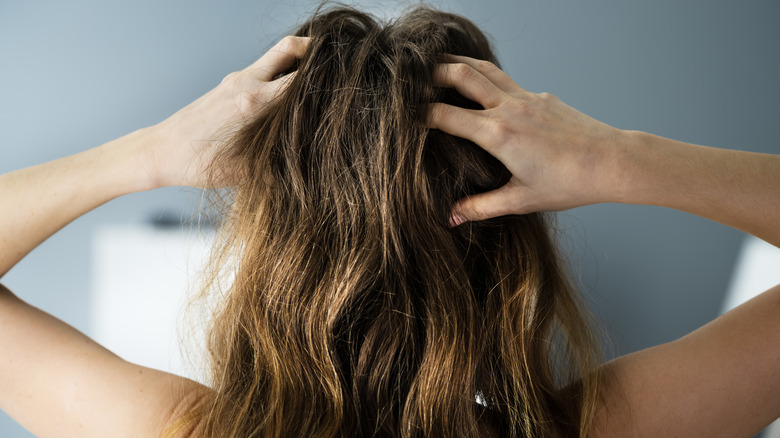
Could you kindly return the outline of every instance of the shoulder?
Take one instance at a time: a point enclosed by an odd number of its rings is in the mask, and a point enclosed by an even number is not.
[[[780,415],[780,312],[780,284],[686,336],[675,341],[630,354],[608,363],[602,367],[603,387],[601,410],[596,419],[594,437],[635,437],[678,436],[710,438],[717,437],[753,436]]]
[[[64,322],[22,301],[0,284],[0,349],[4,358],[0,362],[0,408],[35,435],[42,438],[67,436],[90,437],[159,437],[187,408],[209,391],[206,387],[188,379],[128,362],[119,357]]]

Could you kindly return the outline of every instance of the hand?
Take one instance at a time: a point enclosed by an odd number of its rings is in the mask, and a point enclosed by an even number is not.
[[[466,221],[479,220],[510,214],[523,214],[538,211],[558,211],[589,204],[613,201],[620,188],[616,176],[620,171],[617,152],[622,142],[624,132],[582,114],[548,93],[538,94],[526,91],[514,82],[508,75],[491,63],[461,56],[451,56],[453,63],[439,64],[433,74],[436,86],[453,87],[465,97],[480,104],[485,110],[470,110],[442,103],[433,104],[429,116],[429,126],[472,141],[500,160],[513,175],[508,183],[496,190],[467,197],[461,200],[454,206],[450,223],[455,226]]]
[[[295,73],[276,78],[294,64],[295,60],[301,58],[308,48],[310,38],[289,36],[284,38],[253,64],[242,70],[228,74],[218,86],[159,124],[150,128],[152,132],[144,156],[144,160],[154,187],[177,185],[200,187],[208,185],[206,170],[220,146],[215,137],[219,134],[225,134],[224,129],[239,127],[277,96],[286,86]],[[232,183],[229,169],[225,169],[225,176],[215,183],[228,186]]]

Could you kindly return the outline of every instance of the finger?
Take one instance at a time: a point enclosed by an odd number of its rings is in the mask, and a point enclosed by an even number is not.
[[[265,100],[267,101],[272,99],[284,92],[284,91],[295,77],[297,75],[297,71],[288,74],[283,76],[265,84],[260,93],[261,95],[265,96]]]
[[[450,218],[450,226],[454,227],[468,221],[478,221],[510,214],[515,214],[519,213],[514,206],[517,204],[517,198],[518,194],[509,185],[504,185],[498,189],[469,196],[458,201],[452,210]]]
[[[502,95],[502,91],[486,77],[472,67],[467,64],[461,63],[456,63],[452,64],[439,64],[435,67],[433,76],[434,84],[441,87],[446,87],[455,88],[460,94],[469,99],[480,104],[486,109],[496,107],[501,101]]]
[[[492,62],[459,55],[448,55],[445,56],[450,62],[467,64],[487,78],[500,89],[505,92],[525,91],[522,87],[515,82],[512,78]]]
[[[289,69],[293,65],[296,60],[302,58],[308,48],[311,38],[307,37],[286,36],[260,58],[247,68],[254,73],[255,77],[263,81],[269,81],[273,80],[275,76]]]
[[[298,73],[298,71],[294,71],[290,73],[280,77],[270,83],[273,84],[279,88],[282,89],[286,88],[289,84],[296,76]]]
[[[452,135],[470,140],[484,147],[491,139],[491,133],[488,124],[488,119],[485,115],[485,111],[467,109],[443,103],[434,103],[429,106],[427,122],[428,128],[438,129]]]

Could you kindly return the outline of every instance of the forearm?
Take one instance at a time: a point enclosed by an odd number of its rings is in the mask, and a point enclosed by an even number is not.
[[[0,278],[27,254],[54,233],[80,216],[112,199],[125,194],[152,188],[146,175],[145,165],[141,151],[149,140],[145,130],[140,130],[98,147],[67,157],[0,176],[0,211],[4,213],[0,217]]]
[[[776,246],[780,246],[780,156],[698,146],[639,132],[631,132],[619,168],[617,201],[622,203],[654,205],[672,208],[698,215],[750,233]]]

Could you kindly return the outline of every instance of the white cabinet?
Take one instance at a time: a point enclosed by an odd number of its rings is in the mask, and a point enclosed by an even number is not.
[[[204,381],[204,370],[202,355],[204,338],[203,321],[196,318],[203,315],[200,306],[190,306],[186,315],[185,307],[200,285],[199,272],[208,255],[210,237],[207,232],[177,228],[155,227],[151,225],[141,224],[105,227],[95,231],[92,243],[92,290],[91,329],[94,339],[128,361]],[[181,354],[186,341],[186,354]]]

